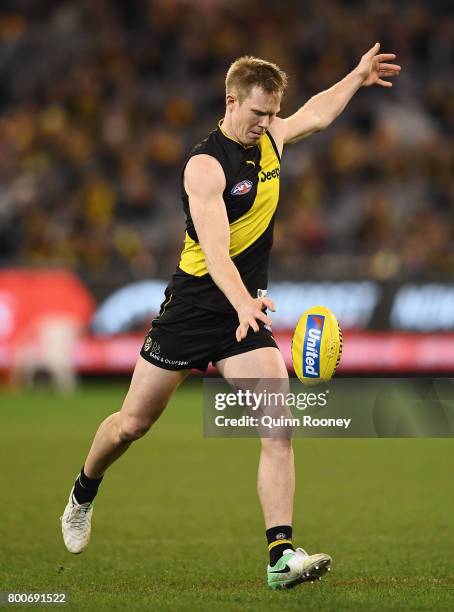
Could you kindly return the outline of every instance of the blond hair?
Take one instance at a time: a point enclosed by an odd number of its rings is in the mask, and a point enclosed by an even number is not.
[[[225,83],[227,93],[236,93],[241,104],[247,98],[254,86],[260,87],[267,93],[273,94],[278,92],[281,96],[285,91],[288,79],[286,73],[279,68],[276,64],[251,56],[242,56],[232,63],[227,73]]]

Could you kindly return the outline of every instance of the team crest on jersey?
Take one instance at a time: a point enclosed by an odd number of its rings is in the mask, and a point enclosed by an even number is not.
[[[249,193],[252,188],[253,184],[250,180],[244,180],[234,185],[230,192],[233,196],[234,195],[240,196]]]

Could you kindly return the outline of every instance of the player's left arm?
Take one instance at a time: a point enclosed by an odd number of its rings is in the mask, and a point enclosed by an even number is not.
[[[314,96],[295,113],[286,119],[275,119],[270,130],[275,138],[285,144],[296,142],[312,134],[328,127],[343,110],[359,88],[374,85],[385,87],[392,87],[392,83],[384,78],[397,76],[402,68],[398,64],[387,63],[395,59],[396,54],[378,54],[381,45],[377,42],[371,49],[364,54],[355,69],[330,88]]]

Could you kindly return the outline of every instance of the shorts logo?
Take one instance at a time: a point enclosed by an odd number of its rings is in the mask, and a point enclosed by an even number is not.
[[[320,347],[325,317],[320,315],[309,315],[307,319],[306,330],[303,348],[303,376],[313,378],[320,378]]]
[[[244,180],[234,185],[230,193],[233,195],[240,196],[249,193],[252,188],[253,184],[250,180]]]
[[[147,335],[144,345],[144,351],[150,351],[149,356],[156,361],[160,363],[169,365],[174,366],[178,366],[187,367],[189,364],[187,360],[170,359],[165,357],[161,356],[161,347],[159,341],[153,341],[151,337]]]
[[[159,357],[160,355],[160,346],[159,342],[155,341],[152,344],[150,355],[154,357]]]

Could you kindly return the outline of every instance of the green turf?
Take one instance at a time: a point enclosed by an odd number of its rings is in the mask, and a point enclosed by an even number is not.
[[[136,443],[106,476],[94,510],[92,543],[82,555],[74,556],[66,551],[61,540],[59,520],[73,479],[82,463],[95,429],[101,419],[119,408],[126,386],[115,384],[103,386],[85,385],[76,395],[63,399],[45,391],[0,397],[1,452],[1,507],[0,590],[57,592],[66,590],[71,602],[65,609],[84,610],[308,610],[327,611],[350,610],[452,610],[454,598],[453,507],[454,440],[332,440],[326,439],[296,440],[297,488],[294,529],[296,543],[314,552],[329,552],[335,560],[331,575],[317,584],[306,584],[287,592],[273,592],[266,589],[266,552],[262,521],[255,488],[258,440],[203,439],[200,388],[187,384],[176,395],[161,419],[144,439]]]

